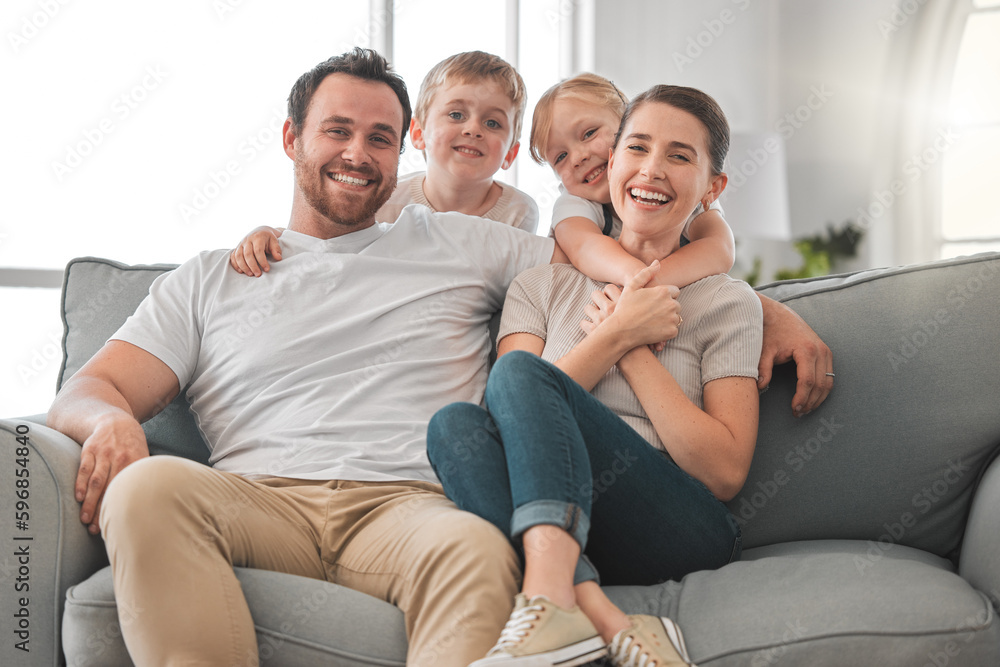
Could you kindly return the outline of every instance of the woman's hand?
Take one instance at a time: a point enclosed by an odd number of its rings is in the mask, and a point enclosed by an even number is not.
[[[282,259],[280,244],[278,239],[284,228],[272,228],[268,226],[262,226],[255,229],[243,239],[231,253],[230,258],[230,263],[237,272],[247,275],[260,276],[262,271],[267,272],[270,268],[267,258],[269,254],[275,262]]]
[[[613,284],[608,284],[601,290],[596,290],[591,294],[592,302],[585,307],[585,313],[588,319],[581,320],[580,326],[589,336],[597,326],[611,315],[622,293],[621,288]],[[667,341],[661,341],[648,347],[654,352],[661,352],[665,347]]]
[[[604,321],[615,321],[625,335],[630,337],[636,348],[640,345],[658,345],[676,337],[681,320],[680,305],[676,300],[679,290],[676,286],[645,286],[654,278],[660,267],[659,262],[655,260],[650,265],[637,273],[627,282]]]

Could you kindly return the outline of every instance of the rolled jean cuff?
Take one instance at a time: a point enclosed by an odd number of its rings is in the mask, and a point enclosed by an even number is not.
[[[575,569],[573,583],[575,585],[588,581],[593,581],[600,584],[600,579],[595,567],[585,555],[581,554],[579,558]]]
[[[515,509],[511,519],[511,536],[515,539],[520,538],[528,529],[537,525],[553,525],[563,529],[569,533],[580,546],[581,551],[585,548],[590,526],[589,518],[579,506],[564,501],[548,500],[538,500],[530,502]]]

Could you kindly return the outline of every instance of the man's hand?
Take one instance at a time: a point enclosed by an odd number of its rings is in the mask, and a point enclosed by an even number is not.
[[[763,343],[759,367],[758,389],[762,391],[768,387],[772,377],[774,365],[794,360],[796,364],[797,381],[796,390],[792,400],[792,409],[795,416],[800,417],[816,409],[826,398],[833,388],[832,363],[832,352],[800,316],[789,308],[759,294],[764,313]]]
[[[65,434],[82,445],[80,466],[75,484],[75,498],[82,503],[81,520],[93,535],[99,532],[99,511],[108,483],[123,469],[134,461],[150,455],[140,422],[149,419],[166,407],[180,391],[179,379],[169,367],[151,353],[124,341],[111,340],[62,386],[47,414],[47,425]]]
[[[124,415],[102,420],[89,438],[83,443],[80,466],[75,485],[75,496],[77,501],[82,503],[80,516],[82,523],[86,524],[90,533],[96,535],[100,533],[99,520],[101,503],[108,484],[124,468],[135,461],[149,456],[148,446],[141,425],[129,416]]]

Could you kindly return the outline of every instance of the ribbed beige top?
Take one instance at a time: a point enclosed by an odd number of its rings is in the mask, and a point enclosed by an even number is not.
[[[679,299],[683,321],[678,334],[657,356],[693,403],[702,408],[703,386],[709,381],[725,377],[738,376],[756,379],[762,339],[762,314],[760,302],[750,286],[723,274],[709,277],[681,289]],[[590,294],[605,285],[590,279],[568,264],[538,266],[520,274],[508,289],[498,338],[514,333],[531,333],[546,340],[542,358],[555,362],[586,337],[578,323],[585,318],[584,307],[591,302]],[[634,393],[617,368],[613,367],[591,392],[654,446],[663,449],[661,442]]]

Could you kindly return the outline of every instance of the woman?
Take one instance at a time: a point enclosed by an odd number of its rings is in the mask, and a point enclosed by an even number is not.
[[[591,296],[600,286],[567,265],[540,267],[520,275],[508,292],[498,348],[500,357],[488,381],[485,409],[471,404],[450,404],[433,418],[428,432],[428,454],[449,496],[461,507],[491,521],[524,549],[525,569],[522,593],[496,647],[476,665],[582,664],[609,652],[613,664],[688,664],[680,632],[669,619],[625,615],[602,594],[597,572],[606,584],[649,585],[726,564],[740,555],[740,529],[723,503],[737,494],[747,476],[756,439],[758,404],[756,381],[762,326],[760,302],[748,285],[719,274],[682,288],[645,287],[663,258],[680,248],[682,226],[699,201],[716,199],[727,183],[721,167],[729,144],[728,124],[715,101],[697,89],[658,85],[634,99],[623,116],[608,167],[612,201],[623,222],[621,246],[648,265],[620,291],[612,285]],[[649,347],[668,340],[660,353]]]

